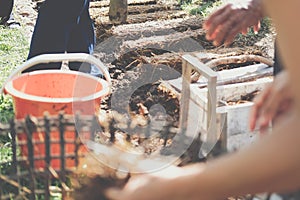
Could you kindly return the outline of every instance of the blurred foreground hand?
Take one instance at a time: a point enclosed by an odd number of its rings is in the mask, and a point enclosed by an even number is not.
[[[180,180],[188,176],[201,172],[205,168],[198,165],[190,165],[192,166],[182,167],[170,166],[157,172],[148,174],[137,175],[130,178],[128,182],[122,190],[116,189],[110,189],[107,191],[107,195],[110,199],[115,200],[167,200],[165,199],[180,200],[188,198],[185,193],[185,187],[190,187],[187,185],[183,186],[180,182]]]
[[[258,124],[261,133],[262,132],[269,128],[269,123],[273,121],[275,123],[285,114],[290,111],[294,103],[292,94],[290,86],[290,82],[288,73],[285,70],[275,77],[273,82],[264,89],[254,100],[254,104],[251,110],[250,115],[250,119],[249,123],[250,129],[252,132]]]
[[[253,26],[253,29],[256,34],[260,28],[260,21],[264,15],[262,8],[262,4],[261,0],[235,0],[237,1],[232,1],[219,9],[210,16],[204,23],[204,27],[207,31],[206,35],[206,39],[212,41],[215,46],[218,46],[224,43],[226,47],[231,44],[238,33],[246,34],[249,28]]]

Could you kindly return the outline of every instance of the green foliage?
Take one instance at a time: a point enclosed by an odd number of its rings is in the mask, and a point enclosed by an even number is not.
[[[221,0],[213,1],[193,0],[189,0],[191,1],[186,1],[182,4],[181,5],[182,9],[186,10],[187,11],[192,15],[200,15],[204,17],[206,17],[211,13],[218,7],[222,4],[222,2]]]
[[[13,69],[14,69],[25,61],[27,56],[29,47],[29,43],[23,33],[24,32],[23,28],[17,29],[11,29],[0,26],[0,67],[1,71],[0,82],[0,88],[2,86]],[[11,150],[11,141],[10,134],[8,133],[1,132],[0,139],[0,173],[4,174],[10,168],[11,162],[12,151]],[[9,96],[3,96],[1,93],[0,100],[0,123],[8,123],[14,116],[12,98]]]
[[[1,71],[0,82],[0,87],[2,87],[3,83],[4,83],[11,72],[14,69],[25,61],[28,53],[29,48],[29,44],[28,40],[24,35],[23,33],[24,31],[22,27],[19,29],[11,29],[0,26],[0,67]]]
[[[7,143],[3,143],[1,144],[0,142],[0,172],[1,174],[5,174],[9,169],[11,165],[12,155],[11,146],[10,142],[5,142]]]
[[[215,2],[209,2],[202,5],[197,8],[191,10],[190,13],[190,14],[194,15],[199,14],[204,17],[206,17],[210,14],[218,7],[223,3],[221,1],[217,1]]]
[[[10,96],[7,96],[1,95],[0,100],[0,123],[2,123],[6,124],[14,117],[14,113],[12,99]],[[0,162],[2,161],[1,158],[4,157],[2,153],[6,154],[6,150],[3,150],[2,147],[3,146],[9,147],[8,143],[10,142],[10,138],[8,133],[5,135],[0,135],[0,147],[1,145],[0,154],[3,156],[0,156]]]
[[[0,172],[4,174],[6,170],[8,170],[11,164],[12,155],[11,146],[11,141],[10,134],[8,133],[1,132],[1,134],[6,134],[4,135],[0,135]],[[14,116],[13,106],[12,99],[10,96],[5,96],[1,95],[0,100],[0,123],[8,123]]]
[[[7,96],[1,95],[0,100],[0,123],[7,123],[14,117],[13,104],[12,98],[9,96]]]

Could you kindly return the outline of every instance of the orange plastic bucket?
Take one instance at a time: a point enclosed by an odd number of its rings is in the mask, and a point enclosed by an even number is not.
[[[54,70],[42,70],[23,74],[10,79],[5,85],[5,92],[11,95],[13,99],[16,119],[22,119],[29,115],[41,118],[46,110],[51,115],[57,115],[62,111],[68,115],[72,115],[78,112],[82,115],[93,115],[99,112],[101,100],[104,96],[108,95],[110,91],[110,79],[106,81],[81,72]],[[34,168],[45,168],[46,164],[43,158],[45,158],[45,132],[36,132],[32,136],[34,158],[39,158],[34,160]],[[50,140],[55,142],[50,142],[50,153],[52,158],[50,166],[55,169],[60,169],[61,165],[59,157],[61,152],[59,141],[59,132],[53,130],[50,134]],[[28,157],[27,140],[27,134],[19,134],[21,154]],[[75,150],[75,143],[67,143],[65,146],[65,155],[70,154],[74,154]],[[67,131],[64,135],[64,140],[75,140],[76,133]],[[65,158],[65,166],[68,168],[76,166],[73,158]],[[84,54],[78,54],[72,55],[65,54],[61,57],[65,59],[65,55],[71,56],[72,61],[77,60],[82,61],[76,57],[87,56]],[[47,54],[38,59],[52,61]],[[82,145],[79,150],[79,154],[87,151]],[[109,74],[105,69],[101,68],[107,78]],[[57,62],[57,57],[50,56]]]

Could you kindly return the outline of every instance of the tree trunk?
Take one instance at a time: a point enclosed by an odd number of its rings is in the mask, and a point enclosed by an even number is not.
[[[112,23],[120,24],[121,23],[125,23],[127,19],[128,9],[127,10],[128,6],[127,0],[110,0],[109,14],[109,18]]]

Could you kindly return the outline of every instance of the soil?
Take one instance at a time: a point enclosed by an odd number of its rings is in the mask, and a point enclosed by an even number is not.
[[[199,16],[191,16],[186,12],[180,9],[178,1],[148,0],[129,0],[128,17],[126,24],[113,24],[108,19],[108,12],[109,0],[92,0],[90,7],[90,12],[95,24],[95,28],[97,36],[97,43],[94,55],[102,61],[109,69],[113,85],[113,95],[105,99],[101,106],[104,114],[109,115],[115,111],[126,117],[132,119],[138,116],[147,121],[156,117],[154,114],[161,110],[165,111],[169,127],[178,128],[179,115],[180,107],[178,99],[171,93],[160,88],[160,81],[177,78],[181,75],[181,55],[188,52],[203,52],[204,55],[211,53],[222,55],[243,55],[251,54],[260,55],[269,58],[273,58],[273,52],[274,30],[267,30],[266,26],[258,35],[250,34],[244,37],[240,35],[235,42],[229,47],[225,48],[224,46],[214,47],[211,42],[205,40],[205,32],[202,27],[203,17]],[[37,14],[37,9],[42,1],[39,0],[15,0],[15,15],[25,27],[29,40],[32,33],[34,24]],[[171,138],[173,133],[167,136],[162,132],[159,137],[163,139],[162,144],[158,141],[145,143],[144,136],[138,135],[138,140],[134,144],[143,146],[146,153],[150,153],[158,149],[159,145],[166,145]],[[198,152],[193,152],[186,163],[194,162],[198,162],[194,155],[198,155]],[[97,177],[89,183],[103,185],[103,180],[97,181]],[[114,128],[109,137],[121,132],[120,129]],[[236,64],[231,65],[221,66],[223,68],[237,67]],[[251,94],[243,100],[251,100],[253,95]],[[136,141],[136,136],[128,139]],[[118,119],[114,119],[112,123],[117,123]],[[109,184],[112,184],[111,179],[108,180]],[[242,199],[240,198],[230,198],[233,199]]]

